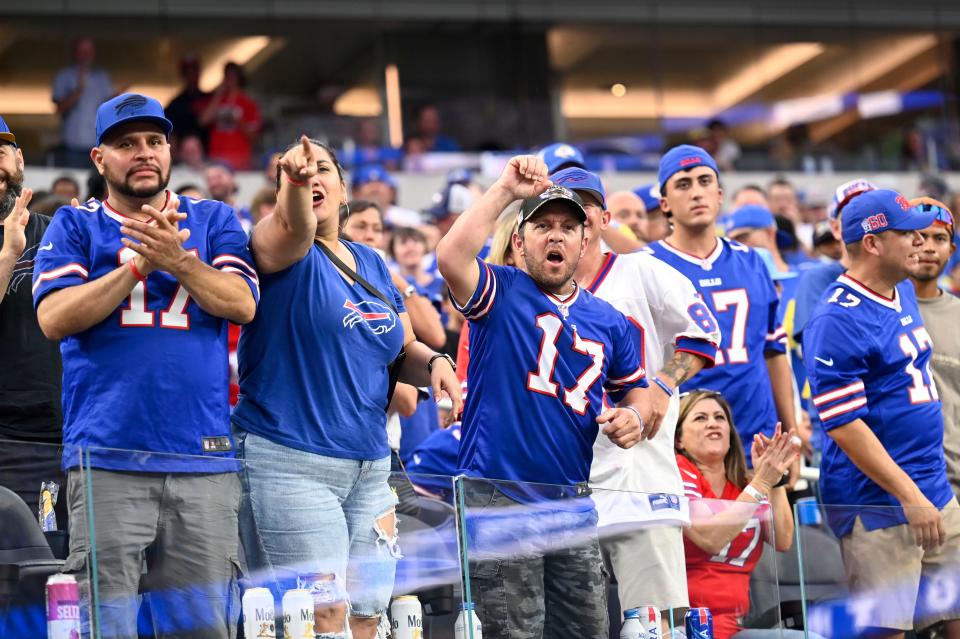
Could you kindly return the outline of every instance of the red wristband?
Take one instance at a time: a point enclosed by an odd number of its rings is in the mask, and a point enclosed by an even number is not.
[[[284,173],[285,176],[287,181],[291,184],[295,186],[305,186],[307,183],[307,181],[298,181],[291,178],[289,174]]]
[[[145,282],[147,278],[139,272],[138,268],[137,268],[135,263],[135,259],[130,259],[128,262],[131,272],[134,274],[135,278],[141,282]]]

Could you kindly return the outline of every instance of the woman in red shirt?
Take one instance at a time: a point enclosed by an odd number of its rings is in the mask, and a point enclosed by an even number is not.
[[[792,631],[742,631],[740,620],[749,610],[749,577],[763,550],[763,539],[772,536],[777,552],[790,549],[794,530],[793,517],[781,479],[799,454],[799,441],[792,432],[781,434],[779,424],[772,439],[759,434],[752,443],[752,458],[755,464],[752,475],[748,471],[741,441],[732,421],[730,407],[720,393],[699,389],[684,396],[681,405],[675,439],[678,465],[690,505],[691,526],[684,529],[684,539],[690,607],[708,607],[713,613],[715,639],[762,637],[771,632],[788,637]]]

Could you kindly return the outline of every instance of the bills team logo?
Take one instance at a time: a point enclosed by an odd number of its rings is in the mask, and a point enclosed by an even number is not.
[[[689,166],[694,164],[703,163],[703,159],[699,156],[692,156],[686,157],[681,159],[679,163],[680,167],[684,167]]]
[[[897,195],[896,200],[897,204],[902,208],[902,210],[906,211],[910,209],[910,205],[908,200],[902,195]]]
[[[390,308],[379,302],[369,301],[354,302],[350,300],[346,300],[343,305],[347,312],[343,319],[343,326],[352,328],[364,322],[375,335],[387,334],[395,327],[397,318]]]
[[[134,113],[142,108],[147,104],[147,100],[144,96],[138,95],[131,95],[123,100],[115,106],[115,109],[117,116],[121,116],[126,112]]]
[[[868,217],[861,222],[861,227],[865,233],[870,233],[888,227],[888,222],[885,214],[881,213]]]

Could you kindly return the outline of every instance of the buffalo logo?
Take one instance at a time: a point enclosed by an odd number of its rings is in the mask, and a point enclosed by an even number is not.
[[[590,179],[590,175],[586,171],[580,170],[574,170],[569,172],[569,174],[563,177],[558,183],[564,185],[569,183],[582,182]]]
[[[131,95],[123,100],[115,106],[116,115],[120,116],[127,112],[136,112],[143,108],[147,103],[147,98],[141,95]]]
[[[902,208],[902,210],[906,211],[910,209],[910,205],[908,200],[902,195],[897,195],[896,200],[897,204]]]
[[[700,156],[691,156],[680,159],[679,163],[680,167],[684,167],[704,162]]]
[[[870,233],[888,227],[888,221],[884,213],[880,213],[866,218],[861,223],[861,227],[865,233]]]
[[[342,306],[348,311],[343,320],[343,326],[353,328],[363,321],[376,336],[390,332],[395,327],[397,318],[390,308],[378,302],[372,301],[363,301],[355,303],[347,299]]]

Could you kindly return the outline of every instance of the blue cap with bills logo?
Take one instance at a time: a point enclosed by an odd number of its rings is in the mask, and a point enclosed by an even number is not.
[[[6,123],[2,116],[0,116],[0,141],[8,143],[15,147],[17,146],[15,137]]]
[[[554,143],[543,148],[537,155],[546,163],[548,169],[548,173],[553,173],[568,167],[576,167],[585,168],[585,160],[581,152],[570,144],[564,143]]]
[[[899,230],[904,231],[919,230],[929,227],[937,217],[936,212],[924,211],[916,207],[912,207],[907,199],[896,191],[885,188],[861,193],[847,203],[842,215],[842,237],[845,244],[858,243],[866,234],[875,234],[890,230]]]
[[[109,131],[122,124],[137,121],[146,121],[158,125],[164,132],[166,136],[170,135],[174,125],[165,116],[162,105],[155,99],[144,95],[132,93],[126,93],[115,97],[101,104],[97,111],[96,122],[96,129],[97,145],[102,144],[103,138]]]
[[[569,167],[550,175],[550,179],[554,184],[558,184],[576,192],[585,192],[594,196],[604,210],[606,209],[605,196],[605,190],[599,176],[582,168]]]
[[[692,145],[680,145],[671,149],[663,155],[660,161],[658,175],[658,186],[660,194],[664,193],[664,187],[670,178],[678,172],[691,169],[700,166],[706,166],[710,168],[719,176],[719,170],[715,161],[705,149]]]

